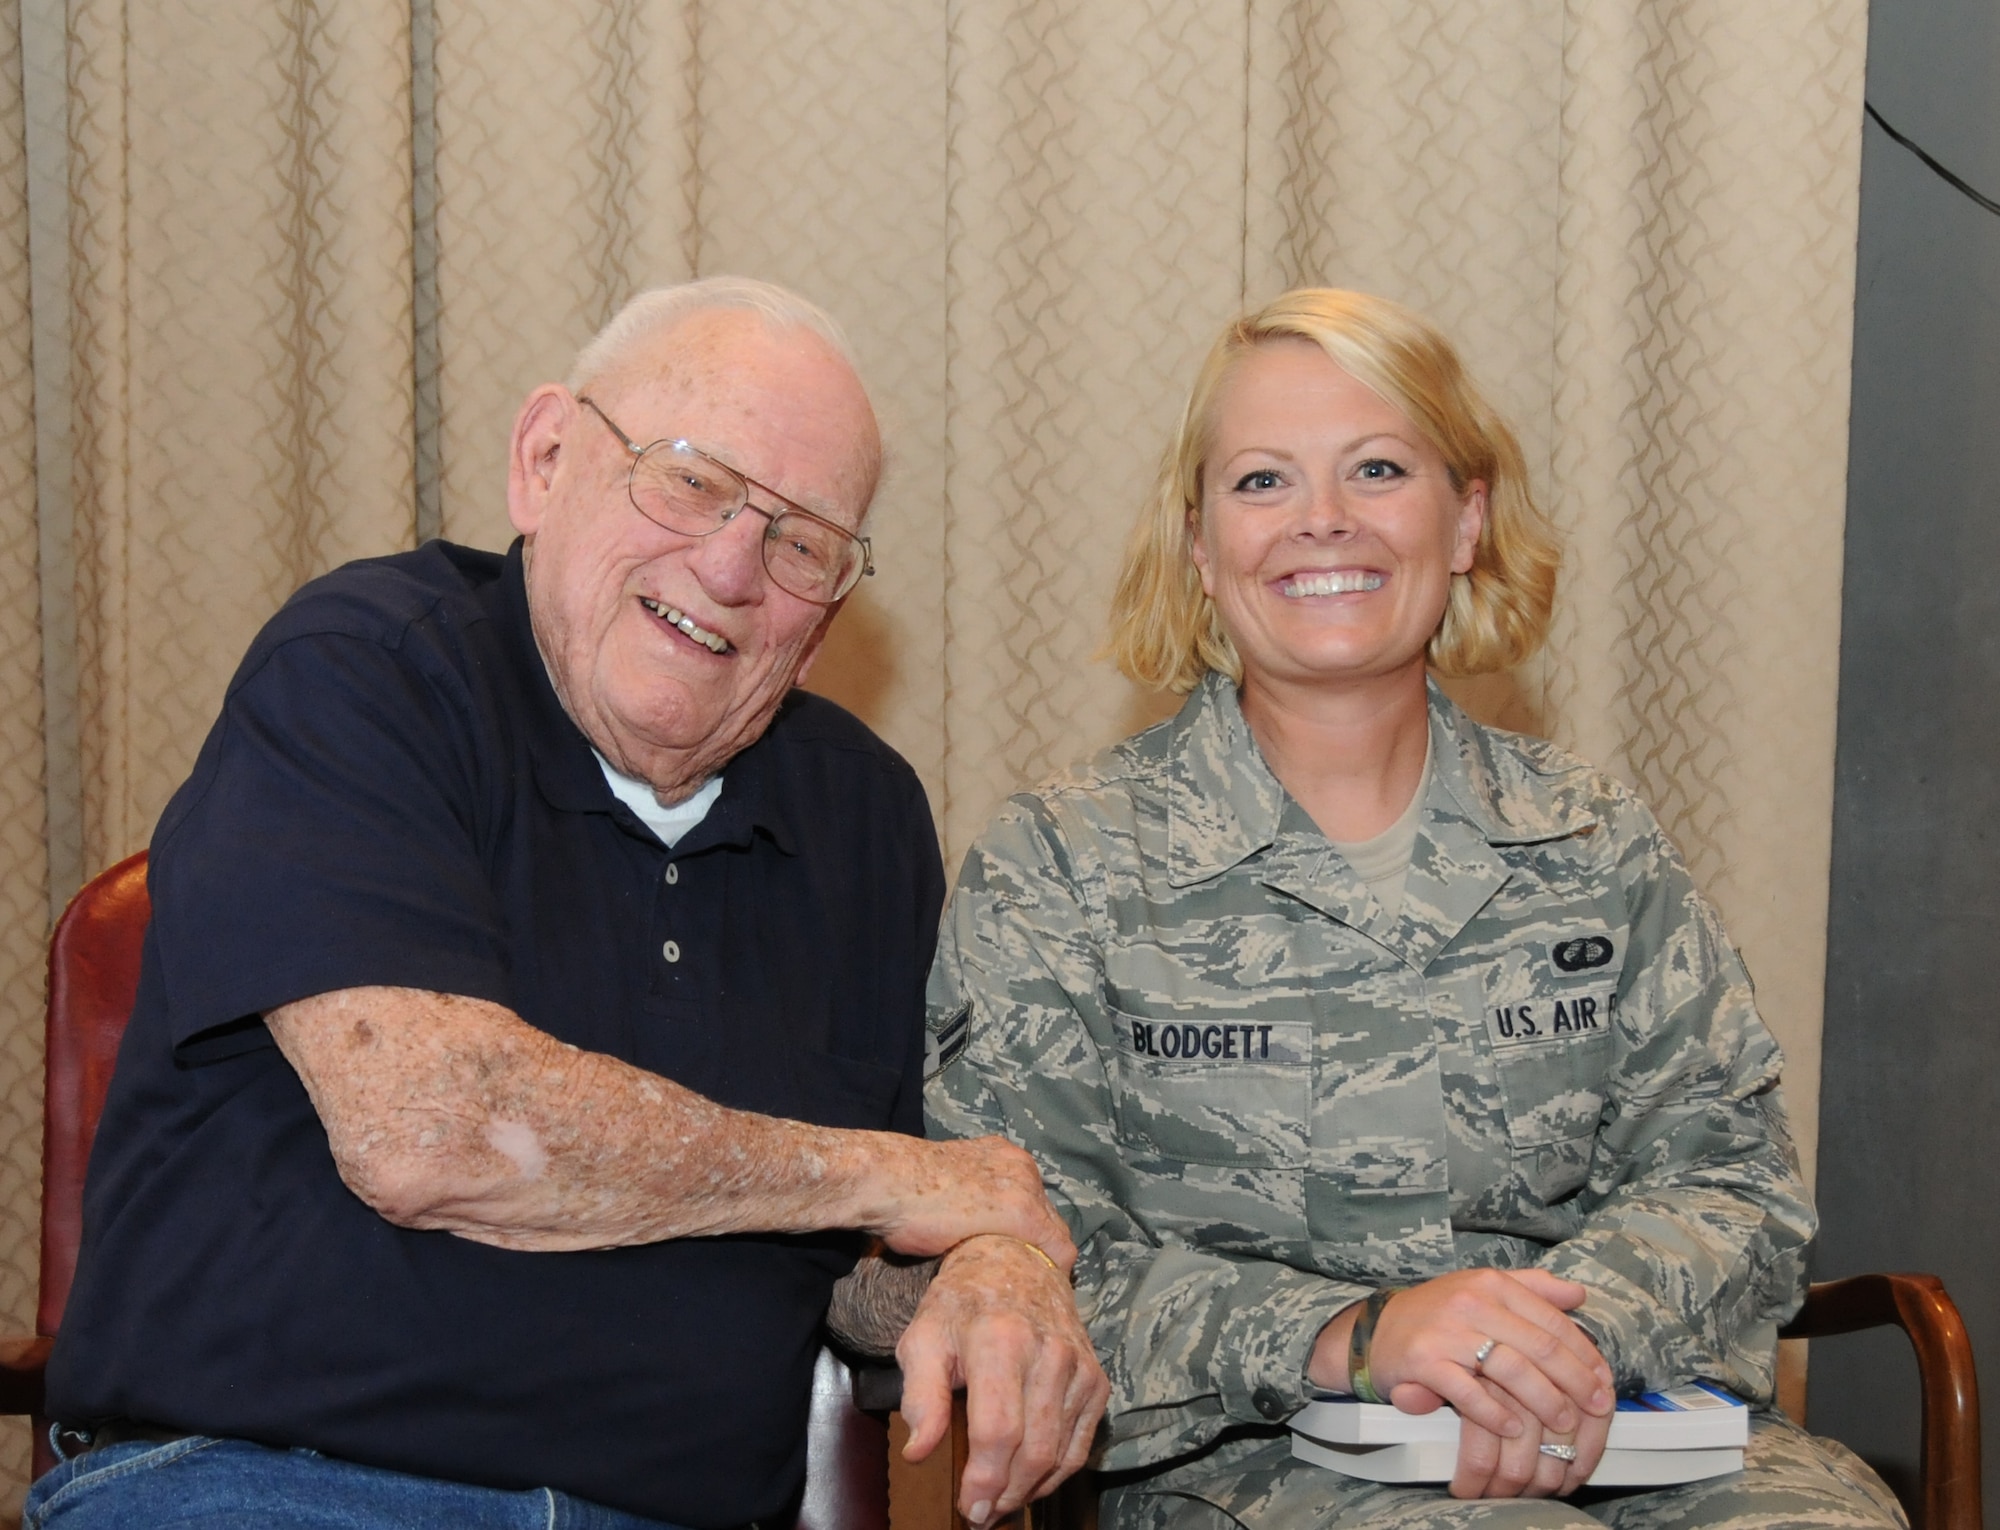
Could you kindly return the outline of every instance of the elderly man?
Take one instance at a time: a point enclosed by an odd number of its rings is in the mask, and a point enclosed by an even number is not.
[[[253,642],[194,770],[157,827],[142,985],[92,1161],[81,1263],[48,1383],[62,1465],[34,1489],[29,1524],[737,1526],[782,1512],[800,1486],[809,1377],[829,1297],[865,1241],[943,1262],[902,1347],[916,1453],[943,1434],[952,1384],[970,1382],[977,1451],[960,1502],[976,1520],[1007,1510],[1081,1461],[1105,1388],[1059,1272],[1074,1255],[1027,1156],[1001,1141],[929,1144],[919,1138],[923,994],[943,885],[923,791],[905,763],[838,707],[794,690],[870,555],[858,531],[879,471],[876,423],[832,321],[780,289],[722,279],[641,296],[584,352],[569,383],[532,393],[510,438],[509,513],[522,538],[504,558],[441,544],[344,568],[304,588]]]

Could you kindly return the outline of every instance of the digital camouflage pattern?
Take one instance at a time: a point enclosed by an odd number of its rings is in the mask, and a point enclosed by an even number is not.
[[[1578,1317],[1628,1391],[1702,1378],[1768,1403],[1779,1324],[1798,1306],[1814,1218],[1776,1088],[1781,1054],[1755,1011],[1747,973],[1653,817],[1623,786],[1548,743],[1481,728],[1432,691],[1431,778],[1401,911],[1392,919],[1263,763],[1227,679],[1211,674],[1176,717],[1006,805],[963,863],[929,990],[934,1072],[926,1099],[934,1134],[1004,1133],[1034,1153],[1079,1245],[1077,1299],[1113,1386],[1100,1465],[1114,1471],[1171,1463],[1235,1430],[1282,1421],[1308,1398],[1304,1369],[1317,1331],[1370,1289],[1474,1266],[1542,1266],[1591,1288]],[[1196,1470],[1211,1501],[1269,1440],[1227,1440]]]
[[[1638,1530],[1882,1530],[1908,1525],[1898,1504],[1877,1476],[1842,1445],[1812,1438],[1781,1414],[1756,1415],[1744,1471],[1665,1489],[1582,1491],[1570,1500],[1452,1500],[1438,1488],[1368,1483],[1290,1459],[1288,1445],[1282,1438],[1259,1442],[1226,1468],[1210,1463],[1165,1473],[1106,1497],[1099,1519],[1110,1530],[1236,1530],[1240,1524],[1267,1530],[1315,1530],[1322,1526],[1376,1530]]]

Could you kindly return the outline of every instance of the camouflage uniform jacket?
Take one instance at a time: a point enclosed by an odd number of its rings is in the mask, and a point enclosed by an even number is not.
[[[1113,1385],[1104,1468],[1139,1467],[1185,1455],[1233,1427],[1282,1420],[1308,1397],[1304,1369],[1321,1326],[1371,1288],[1475,1266],[1542,1266],[1590,1287],[1579,1318],[1628,1390],[1704,1376],[1760,1401],[1771,1396],[1777,1325],[1797,1307],[1814,1216],[1775,1088],[1781,1061],[1738,957],[1653,816],[1626,788],[1551,744],[1478,726],[1432,689],[1430,783],[1401,913],[1391,919],[1263,762],[1228,681],[1211,674],[1177,716],[1007,804],[967,857],[947,915],[930,989],[932,1135],[1006,1134],[1034,1153],[1079,1245],[1077,1299]]]

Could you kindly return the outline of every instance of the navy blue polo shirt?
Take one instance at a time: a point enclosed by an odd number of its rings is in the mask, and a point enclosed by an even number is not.
[[[920,1132],[922,996],[944,890],[938,848],[921,785],[903,760],[833,703],[794,692],[762,738],[731,761],[711,812],[670,852],[613,796],[585,739],[559,706],[530,633],[519,546],[502,557],[433,542],[415,553],[350,565],[303,588],[251,645],[196,766],[158,824],[148,880],[154,905],[138,996],[90,1166],[80,1267],[48,1378],[51,1415],[76,1422],[112,1417],[284,1444],[409,1472],[502,1487],[549,1487],[691,1527],[728,1525],[777,1513],[801,1482],[810,1375],[831,1285],[857,1257],[855,1235],[719,1237],[592,1252],[522,1253],[389,1224],[342,1185],[310,1100],[258,1016],[289,1001],[359,985],[398,985],[490,999],[558,1038],[665,1075],[724,1105],[829,1125]]]

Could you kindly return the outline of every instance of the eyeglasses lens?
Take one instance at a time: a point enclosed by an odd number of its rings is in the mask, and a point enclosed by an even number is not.
[[[707,535],[726,523],[745,502],[744,484],[697,454],[662,444],[649,448],[633,467],[631,489],[636,506],[649,518],[670,529],[693,535]]]
[[[827,600],[835,599],[851,584],[849,565],[861,556],[859,545],[831,528],[793,514],[780,514],[768,527],[764,548],[765,563],[772,576],[781,586],[808,599]]]
[[[687,535],[707,536],[732,520],[748,503],[744,482],[696,452],[662,443],[648,449],[634,465],[630,489],[636,507],[656,524]],[[763,550],[764,564],[775,584],[807,600],[831,602],[851,589],[866,555],[861,543],[832,526],[795,513],[758,511],[767,521]]]

